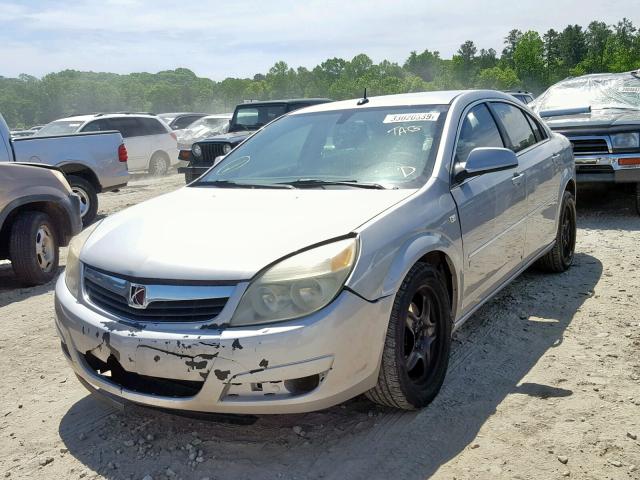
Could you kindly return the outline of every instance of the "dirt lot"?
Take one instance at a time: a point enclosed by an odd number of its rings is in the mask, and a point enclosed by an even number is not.
[[[554,277],[529,271],[484,307],[455,336],[451,367],[442,392],[430,407],[418,413],[404,413],[381,409],[361,398],[322,412],[303,415],[193,419],[132,407],[119,411],[88,396],[64,362],[53,326],[53,284],[31,289],[18,289],[7,264],[0,267],[0,476],[9,478],[204,479],[340,478],[359,479],[397,478],[410,479],[551,479],[568,477],[582,479],[640,479],[640,219],[628,208],[625,196],[597,192],[579,197],[579,239],[575,266],[568,272]],[[101,213],[106,215],[180,186],[183,178],[174,175],[161,180],[136,180],[125,191],[103,195]]]

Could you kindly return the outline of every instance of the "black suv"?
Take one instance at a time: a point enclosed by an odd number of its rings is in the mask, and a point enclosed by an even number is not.
[[[296,99],[250,102],[241,104],[236,107],[229,124],[228,133],[217,135],[193,144],[190,151],[180,151],[180,159],[189,161],[188,166],[179,168],[179,173],[184,173],[186,183],[190,183],[199,177],[213,165],[216,158],[227,154],[234,148],[252,134],[266,124],[287,113],[298,109],[318,104],[331,102],[332,100],[324,98],[309,98],[305,99]]]

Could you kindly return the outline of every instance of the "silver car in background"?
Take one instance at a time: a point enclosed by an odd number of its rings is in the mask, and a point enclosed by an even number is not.
[[[56,285],[56,323],[65,356],[87,389],[149,406],[192,411],[240,413],[289,413],[323,409],[363,393],[377,403],[403,409],[422,408],[434,399],[447,371],[452,332],[465,322],[477,309],[535,261],[547,271],[564,272],[573,262],[576,236],[575,171],[569,140],[552,132],[532,112],[510,95],[493,91],[458,91],[405,94],[321,104],[290,113],[264,127],[191,185],[110,216],[75,239],[69,249],[67,268]]]

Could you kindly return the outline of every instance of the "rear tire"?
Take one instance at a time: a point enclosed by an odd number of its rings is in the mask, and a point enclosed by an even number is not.
[[[166,154],[159,152],[155,152],[151,158],[148,171],[151,176],[162,176],[166,175],[169,169],[169,160]]]
[[[552,249],[537,261],[536,265],[541,269],[548,272],[559,273],[566,271],[572,264],[574,259],[577,230],[575,198],[571,192],[565,191],[563,195],[555,243]]]
[[[408,410],[415,410],[426,406],[435,398],[443,383],[448,366],[451,338],[451,317],[450,302],[445,281],[440,273],[432,264],[418,263],[409,271],[396,295],[388,327],[377,386],[365,393],[370,400],[385,406]]]
[[[59,261],[59,243],[56,229],[49,216],[45,213],[34,211],[29,211],[21,214],[15,221],[12,227],[9,248],[9,254],[13,269],[19,282],[26,286],[40,285],[51,281],[57,273]]]
[[[96,218],[98,207],[98,198],[96,189],[91,183],[82,177],[68,174],[67,179],[73,191],[80,199],[80,203],[82,222],[85,227],[91,224]]]

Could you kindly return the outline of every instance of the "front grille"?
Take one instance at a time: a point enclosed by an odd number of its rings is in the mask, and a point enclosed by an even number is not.
[[[605,137],[599,138],[570,138],[570,141],[573,147],[573,151],[575,155],[582,155],[605,154],[610,153],[608,143]]]
[[[611,165],[576,165],[576,172],[581,173],[612,173],[614,170]]]
[[[201,143],[200,145],[202,152],[202,160],[210,166],[213,165],[214,161],[216,157],[224,155],[224,143]]]
[[[87,298],[91,303],[105,311],[126,319],[138,322],[196,322],[212,320],[218,316],[228,301],[228,297],[199,299],[177,300],[151,300],[145,309],[132,308],[128,303],[128,296],[131,284],[127,281],[118,277],[102,273],[85,266],[84,287]]]

